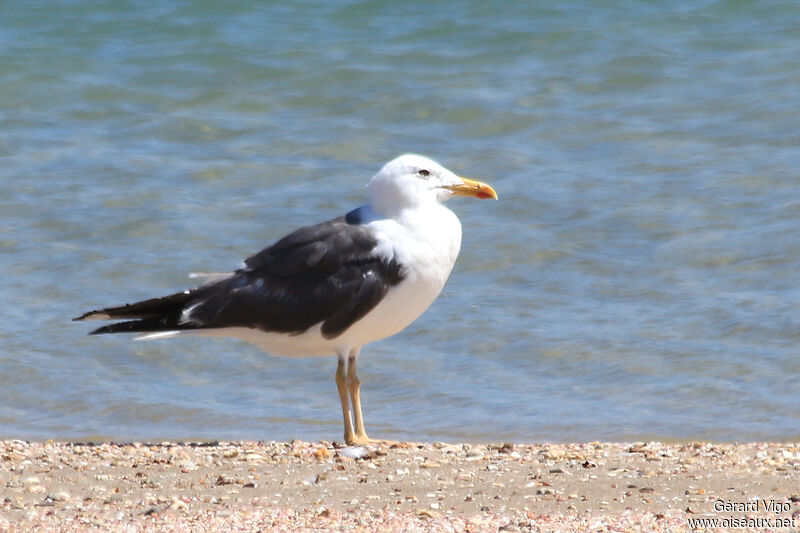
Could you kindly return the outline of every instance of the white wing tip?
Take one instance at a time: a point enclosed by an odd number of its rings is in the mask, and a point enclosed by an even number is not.
[[[144,335],[135,337],[134,340],[139,341],[143,341],[164,339],[173,337],[178,335],[182,332],[178,331],[165,331],[161,332],[151,333]]]
[[[229,272],[192,272],[187,276],[191,279],[204,279],[207,283],[217,281],[231,276],[233,274]]]

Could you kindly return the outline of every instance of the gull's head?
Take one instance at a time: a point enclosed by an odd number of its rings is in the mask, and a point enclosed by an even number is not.
[[[372,207],[384,212],[416,207],[435,202],[440,203],[455,195],[469,196],[482,199],[497,198],[497,194],[488,184],[458,176],[437,163],[423,156],[412,154],[406,154],[398,157],[387,163],[372,179],[368,186]]]

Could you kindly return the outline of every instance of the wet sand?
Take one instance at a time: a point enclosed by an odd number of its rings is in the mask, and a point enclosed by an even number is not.
[[[339,446],[329,442],[97,443],[30,442],[0,441],[0,531],[140,531],[334,530],[378,531],[604,531],[621,529],[634,531],[717,530],[744,525],[758,531],[777,529],[794,521],[792,530],[800,528],[800,451],[796,444],[624,443],[548,444],[513,444],[379,443],[364,448]],[[689,521],[702,517],[728,521],[693,529]]]

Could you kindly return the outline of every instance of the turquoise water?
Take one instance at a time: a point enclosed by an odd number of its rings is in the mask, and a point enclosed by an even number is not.
[[[500,202],[450,201],[466,229],[462,253],[445,291],[420,321],[395,337],[365,347],[360,364],[365,417],[372,437],[456,441],[642,439],[786,440],[800,438],[800,289],[800,3],[767,1],[641,2],[566,1],[549,8],[520,3],[343,1],[270,6],[255,2],[109,1],[9,2],[0,3],[0,438],[341,439],[341,423],[332,359],[280,359],[233,340],[194,339],[136,344],[121,336],[87,337],[88,326],[68,320],[89,309],[155,296],[189,287],[188,271],[225,271],[295,227],[341,214],[364,201],[363,185],[384,162],[403,152],[422,152],[461,174],[487,180],[498,190]]]

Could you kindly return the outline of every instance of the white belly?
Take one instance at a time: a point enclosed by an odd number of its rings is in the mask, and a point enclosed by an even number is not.
[[[201,335],[235,337],[257,345],[270,354],[291,357],[329,356],[349,353],[352,349],[393,335],[403,330],[422,314],[439,294],[422,289],[421,284],[405,281],[392,288],[383,300],[365,316],[336,338],[326,340],[321,333],[321,323],[314,326],[299,335],[265,332],[255,329],[239,327],[203,331]]]

